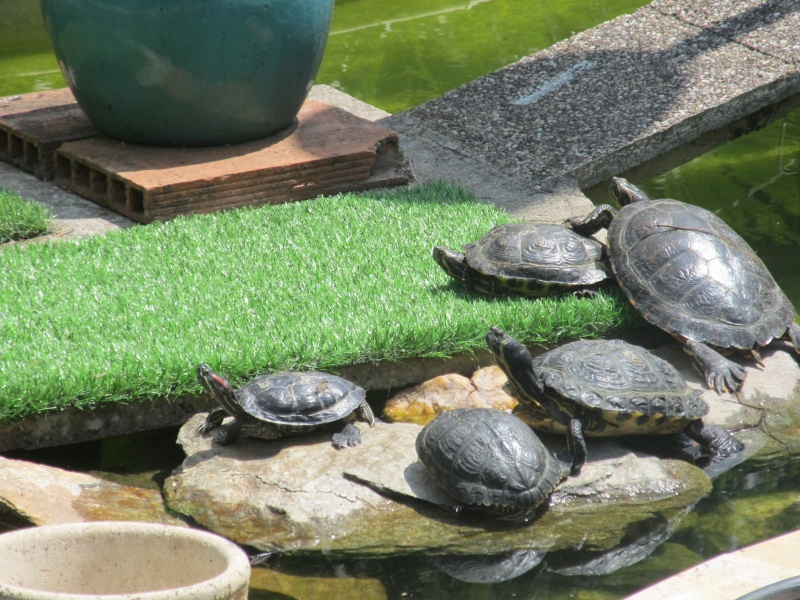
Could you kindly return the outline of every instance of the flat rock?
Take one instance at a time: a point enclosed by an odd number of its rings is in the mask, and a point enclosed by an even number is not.
[[[429,551],[440,554],[498,553],[519,548],[544,550],[581,547],[613,548],[622,537],[627,525],[665,511],[682,510],[710,492],[710,479],[699,469],[683,461],[658,459],[628,451],[607,440],[593,441],[589,461],[579,476],[564,482],[534,521],[521,527],[473,515],[455,515],[448,509],[453,502],[419,466],[414,446],[420,427],[409,423],[379,423],[373,428],[362,427],[363,445],[335,451],[326,432],[275,441],[245,439],[232,446],[219,447],[194,432],[205,416],[201,413],[188,421],[179,434],[179,441],[188,455],[182,466],[165,483],[165,495],[170,509],[194,518],[203,526],[240,543],[268,550],[279,546],[289,553],[320,551],[369,557]],[[585,519],[586,512],[602,511],[603,519]],[[557,448],[564,442],[556,437],[550,442]]]
[[[160,490],[122,485],[90,475],[24,461],[0,457],[0,506],[33,525],[115,520],[155,522],[177,525],[186,525],[183,521],[170,515],[165,509]]]
[[[187,455],[183,465],[165,482],[165,495],[170,509],[196,519],[203,526],[243,544],[269,550],[276,545],[293,554],[320,552],[370,557],[426,552],[430,554],[498,554],[522,548],[546,552],[579,548],[596,552],[614,552],[630,524],[657,519],[674,528],[687,509],[711,490],[710,475],[682,460],[658,458],[649,451],[632,451],[627,440],[589,438],[589,459],[580,474],[561,483],[530,524],[512,525],[473,514],[454,515],[450,509],[453,500],[437,486],[417,460],[415,442],[421,427],[411,423],[379,423],[371,429],[361,425],[363,445],[335,451],[326,432],[274,441],[246,439],[232,446],[220,447],[194,433],[205,416],[198,413],[180,430],[179,441]],[[800,369],[788,345],[779,342],[762,351],[763,367],[743,358],[733,358],[746,367],[747,379],[738,394],[721,394],[708,390],[688,357],[675,342],[656,348],[654,353],[670,361],[711,406],[706,422],[734,429],[747,446],[744,454],[720,467],[725,469],[746,458],[758,459],[800,449],[800,409],[795,401]],[[554,450],[563,448],[564,438],[542,435],[544,442]],[[478,386],[462,377],[456,389]]]

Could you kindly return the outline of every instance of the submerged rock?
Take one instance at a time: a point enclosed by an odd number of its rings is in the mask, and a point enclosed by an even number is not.
[[[33,525],[115,520],[155,522],[177,525],[185,525],[183,521],[171,515],[165,510],[160,490],[123,485],[83,473],[74,472],[39,464],[0,457],[0,505],[6,510]]]
[[[457,408],[495,408],[509,413],[518,403],[514,397],[506,393],[503,388],[507,378],[498,366],[490,366],[478,370],[469,378],[455,373],[436,377],[398,393],[387,401],[382,416],[386,420],[392,422],[406,422],[424,425],[434,419],[439,413]]]
[[[233,446],[219,447],[194,432],[204,418],[203,414],[193,417],[181,430],[178,440],[188,455],[182,466],[164,483],[168,508],[196,519],[201,525],[238,542],[266,550],[282,547],[286,552],[322,552],[373,557],[428,551],[432,554],[498,554],[516,549],[548,550],[581,547],[604,549],[615,547],[629,524],[652,517],[658,512],[691,505],[710,491],[710,480],[700,469],[680,460],[665,460],[624,450],[609,440],[595,440],[591,457],[579,477],[569,478],[557,489],[532,523],[521,527],[478,516],[454,515],[448,508],[453,503],[416,460],[415,441],[421,427],[408,423],[380,424],[364,430],[362,446],[335,451],[326,432],[274,441],[244,440]],[[563,447],[563,440],[549,437],[547,441],[556,449]]]
[[[341,572],[337,569],[336,576],[318,576],[293,574],[277,568],[265,567],[253,568],[250,580],[250,593],[254,597],[283,598],[290,598],[314,600],[336,598],[356,598],[360,600],[386,600],[388,596],[383,584],[377,579],[360,576],[350,576],[345,572]],[[346,567],[341,564],[343,571]]]

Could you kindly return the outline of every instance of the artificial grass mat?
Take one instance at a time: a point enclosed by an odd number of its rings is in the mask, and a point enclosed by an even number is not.
[[[52,218],[51,212],[41,205],[23,198],[15,192],[0,188],[0,243],[31,238],[46,233],[49,229],[49,223]]]
[[[514,296],[492,298],[468,292],[443,272],[430,257],[433,245],[442,244],[457,248],[484,235],[492,226],[514,220],[510,215],[455,186],[439,183],[361,195],[349,194],[275,206],[188,217],[87,238],[10,247],[0,252],[4,283],[0,293],[0,421],[9,421],[44,411],[200,393],[194,367],[204,361],[238,385],[254,375],[281,370],[334,369],[348,363],[449,355],[485,348],[484,336],[491,325],[499,326],[526,343],[549,343],[566,338],[598,337],[638,325],[638,318],[619,293],[602,293],[588,300],[568,295],[537,300]]]

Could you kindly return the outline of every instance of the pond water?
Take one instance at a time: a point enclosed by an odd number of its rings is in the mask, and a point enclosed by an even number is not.
[[[337,0],[327,54],[317,81],[329,84],[391,113],[406,109],[619,14],[632,12],[647,2],[630,0],[470,0]],[[520,598],[601,600],[621,598],[649,584],[710,557],[796,528],[800,513],[800,493],[794,489],[800,466],[774,461],[768,464],[746,462],[716,479],[713,493],[684,517],[676,531],[645,560],[607,575],[565,575],[540,567],[510,581],[490,585],[464,583],[444,574],[423,557],[398,560],[341,562],[279,559],[276,566],[309,582],[355,578],[381,582],[374,594],[356,586],[360,598]],[[648,193],[690,201],[715,211],[751,243],[797,306],[800,296],[800,176],[800,110],[786,118],[643,184]],[[3,0],[3,18],[0,22],[0,96],[65,86],[42,27],[36,0]],[[176,430],[164,431],[78,445],[70,450],[56,449],[14,455],[74,469],[108,471],[130,475],[150,486],[183,458],[174,443]],[[284,594],[255,586],[250,598],[287,598]],[[305,598],[325,597],[325,582],[319,589],[306,587]]]

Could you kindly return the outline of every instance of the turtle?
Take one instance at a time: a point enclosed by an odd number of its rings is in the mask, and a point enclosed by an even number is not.
[[[800,353],[800,327],[795,323],[796,311],[761,260],[745,241],[716,215],[702,208],[673,199],[652,199],[642,190],[622,178],[613,177],[610,184],[611,194],[623,206],[618,212],[608,205],[599,206],[585,218],[571,218],[566,222],[576,232],[588,236],[607,226],[610,261],[616,278],[631,304],[648,322],[670,334],[681,343],[710,387],[720,393],[738,390],[747,374],[740,365],[724,357],[719,351],[733,350],[748,354],[761,365],[760,350],[774,339],[787,338]]]
[[[361,432],[350,422],[356,414],[371,427],[375,424],[375,418],[367,401],[364,389],[341,377],[321,372],[284,372],[256,377],[240,388],[234,389],[228,380],[214,372],[208,365],[200,364],[197,368],[198,381],[220,406],[211,411],[198,429],[198,433],[205,435],[221,427],[225,416],[235,417],[233,422],[215,433],[214,441],[221,445],[233,444],[242,436],[272,439],[309,432],[324,427],[336,428],[332,438],[333,447],[340,448],[361,444]]]
[[[557,455],[552,453],[526,424],[516,417],[498,409],[480,408],[459,408],[441,413],[423,428],[416,439],[416,451],[420,461],[430,475],[456,502],[453,507],[457,512],[466,507],[478,507],[497,514],[502,520],[525,522],[531,519],[537,509],[568,474],[572,460],[565,450]]]
[[[477,241],[466,245],[463,253],[440,246],[435,246],[432,253],[434,259],[448,275],[461,282],[466,288],[489,295],[498,295],[511,292],[533,297],[541,297],[569,291],[591,292],[603,282],[613,280],[604,244],[586,236],[578,235],[565,226],[549,224],[514,223],[496,226]]]
[[[744,450],[743,444],[722,427],[704,424],[702,418],[708,413],[709,407],[698,390],[692,390],[674,366],[643,348],[621,340],[580,340],[568,343],[533,358],[525,346],[497,327],[492,327],[486,335],[487,343],[498,364],[508,377],[508,384],[519,402],[513,413],[536,430],[567,434],[567,446],[573,458],[572,474],[579,472],[588,455],[584,436],[609,437],[613,436],[683,434],[696,442],[709,454],[708,466]]]

